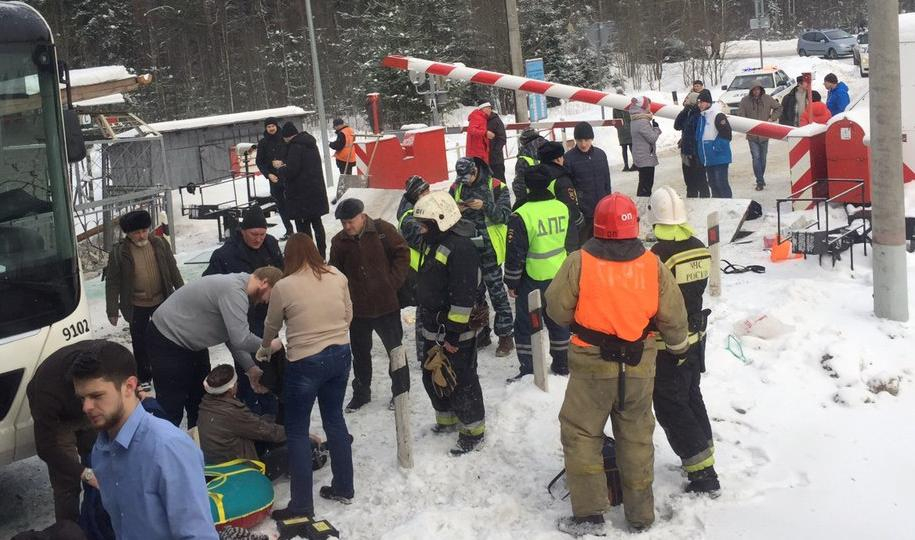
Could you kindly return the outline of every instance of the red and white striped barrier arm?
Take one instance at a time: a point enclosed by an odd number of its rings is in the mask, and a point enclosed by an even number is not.
[[[389,68],[437,75],[447,78],[466,81],[478,84],[545,95],[570,101],[577,101],[614,108],[622,109],[630,104],[632,98],[628,96],[511,75],[411,57],[389,55],[383,59],[382,64]],[[797,128],[769,122],[728,115],[731,126],[734,131],[781,140],[791,135]],[[660,117],[674,119],[681,110],[682,106],[651,102],[651,112]]]

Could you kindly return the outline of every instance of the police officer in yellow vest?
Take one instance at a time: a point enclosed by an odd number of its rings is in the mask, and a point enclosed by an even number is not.
[[[688,224],[685,204],[673,188],[665,186],[655,190],[650,199],[654,233],[658,241],[651,249],[674,275],[684,298],[689,320],[689,350],[685,356],[672,354],[662,342],[658,342],[657,368],[653,401],[658,422],[662,427],[672,448],[681,460],[689,481],[685,492],[718,495],[720,485],[714,466],[714,446],[711,426],[700,388],[701,373],[705,371],[705,331],[710,310],[703,308],[703,294],[707,284],[711,266],[710,252]]]
[[[507,381],[513,382],[533,372],[531,338],[532,328],[529,316],[528,294],[538,288],[544,294],[569,252],[577,249],[578,233],[574,223],[570,222],[569,209],[547,189],[552,179],[544,166],[536,165],[526,170],[525,179],[528,192],[525,202],[509,217],[508,240],[504,279],[510,296],[515,298],[515,345],[520,364],[520,373]],[[570,335],[568,326],[560,326],[547,316],[544,321],[549,334],[553,374],[568,375],[568,348]]]
[[[494,330],[499,339],[496,356],[501,357],[508,356],[514,348],[512,311],[503,281],[501,266],[505,259],[507,224],[511,211],[510,195],[506,185],[497,179],[493,179],[486,168],[479,168],[471,158],[460,158],[455,165],[457,177],[449,192],[457,203],[463,218],[473,223],[478,233],[472,239],[480,255],[484,282],[479,286],[477,305],[485,305],[485,295],[488,290],[495,313]],[[478,334],[478,347],[490,345],[488,324]]]

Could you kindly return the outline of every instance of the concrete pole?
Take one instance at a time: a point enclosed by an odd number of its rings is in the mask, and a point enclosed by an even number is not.
[[[523,74],[523,58],[521,45],[520,30],[518,11],[517,0],[505,0],[509,38],[509,44],[511,59],[512,74],[522,76]],[[526,92],[515,91],[515,102],[516,122],[529,122],[529,113]]]
[[[900,58],[899,51],[898,0],[868,0],[871,66],[870,85],[870,104],[873,249],[874,253],[873,289],[875,316],[897,321],[908,321],[908,302],[905,243],[904,201],[902,171]]]
[[[310,42],[313,70],[315,93],[315,100],[317,105],[319,120],[319,129],[322,146],[325,157],[323,161],[325,172],[326,185],[330,186],[334,185],[333,168],[329,151],[329,142],[326,129],[327,125],[320,72],[316,43],[316,37],[314,29],[311,5],[310,0],[305,1]]]

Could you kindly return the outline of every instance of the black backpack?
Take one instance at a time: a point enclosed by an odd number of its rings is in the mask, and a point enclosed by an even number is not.
[[[617,506],[623,503],[622,487],[619,469],[616,462],[615,447],[615,440],[611,437],[604,435],[602,451],[605,472],[607,480],[608,496],[611,506]],[[565,468],[559,474],[554,477],[547,487],[549,493],[555,498],[563,500],[569,497],[570,493],[564,484],[561,488],[555,485],[565,476]]]

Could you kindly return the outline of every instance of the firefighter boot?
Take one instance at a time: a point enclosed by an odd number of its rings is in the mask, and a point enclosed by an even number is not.
[[[713,465],[698,471],[688,473],[688,478],[689,482],[684,490],[688,493],[706,494],[714,498],[720,494],[720,484]]]

